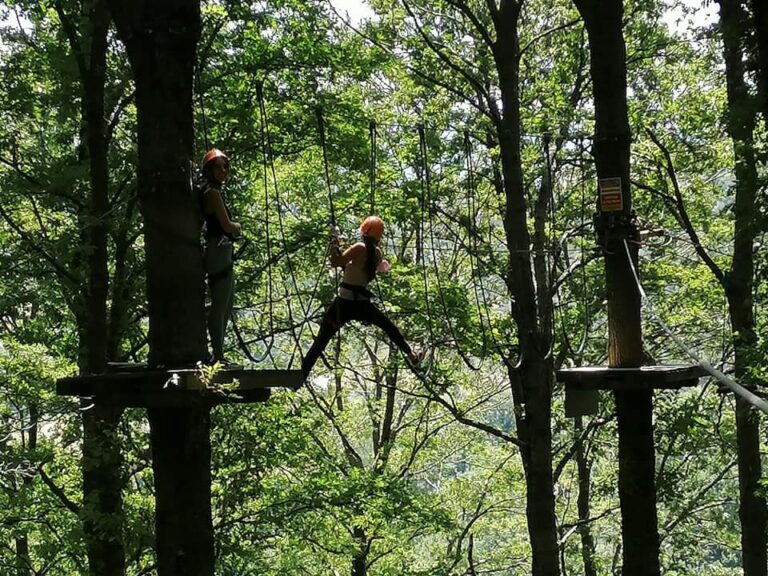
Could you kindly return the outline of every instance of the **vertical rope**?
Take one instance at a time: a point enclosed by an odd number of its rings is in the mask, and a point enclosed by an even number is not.
[[[376,181],[377,173],[377,130],[375,120],[371,120],[369,124],[370,144],[370,215],[375,215],[375,210]]]
[[[424,290],[424,295],[425,307],[427,315],[427,323],[431,346],[434,347],[435,340],[432,322],[432,316],[429,298],[429,284],[426,266],[424,262],[424,243],[426,191],[428,178],[428,170],[426,152],[426,143],[423,123],[417,126],[419,141],[419,161],[420,195],[420,219],[419,226],[421,230],[421,246],[420,250],[421,258],[420,265],[421,265]]]
[[[450,312],[446,301],[437,258],[437,250],[435,244],[435,239],[433,221],[431,215],[432,198],[431,191],[431,182],[428,162],[427,147],[423,124],[419,126],[420,146],[422,152],[424,183],[426,194],[426,203],[428,207],[430,248],[437,286],[437,291],[450,337],[453,339],[457,352],[467,367],[473,370],[477,370],[481,367],[472,363],[469,357],[462,348],[450,317]]]
[[[205,148],[206,151],[210,149],[210,144],[208,136],[206,114],[201,83],[199,66],[195,66],[195,75],[197,87],[197,92],[201,115]]]
[[[335,208],[333,200],[333,195],[330,182],[330,173],[328,159],[327,143],[325,129],[323,110],[321,106],[316,106],[316,113],[319,135],[320,137],[324,163],[325,179],[327,188],[331,220],[332,225],[336,227],[337,223]]]
[[[486,312],[488,331],[486,331],[486,321],[483,316],[480,291],[482,287],[481,273],[479,267],[479,250],[477,220],[478,213],[474,175],[474,169],[469,131],[464,130],[464,146],[467,180],[467,209],[469,241],[468,246],[472,283],[483,342],[483,352],[487,351],[488,345],[488,333],[492,330],[490,318],[486,306]],[[477,275],[477,282],[474,281]]]

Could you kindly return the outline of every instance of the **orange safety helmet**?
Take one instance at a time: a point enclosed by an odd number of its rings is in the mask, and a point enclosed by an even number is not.
[[[360,228],[361,233],[365,236],[368,236],[376,240],[380,240],[384,232],[384,223],[382,219],[377,216],[369,216],[361,223]]]
[[[213,148],[207,152],[204,157],[200,167],[204,169],[207,164],[211,161],[217,158],[224,158],[227,163],[229,162],[229,158],[225,153],[220,150],[216,148]]]

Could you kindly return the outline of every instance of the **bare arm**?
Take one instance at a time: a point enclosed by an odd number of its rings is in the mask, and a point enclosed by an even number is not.
[[[338,244],[332,244],[330,259],[330,262],[333,267],[338,267],[343,268],[350,264],[359,262],[365,259],[366,255],[365,245],[360,242],[349,247],[342,253],[339,249]]]

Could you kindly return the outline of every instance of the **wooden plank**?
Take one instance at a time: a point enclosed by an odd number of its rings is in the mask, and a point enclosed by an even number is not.
[[[140,408],[153,407],[181,407],[193,404],[206,404],[210,406],[229,404],[256,403],[265,402],[271,397],[271,389],[255,389],[241,392],[221,394],[207,391],[179,391],[173,392],[137,394],[109,393],[100,394],[92,397],[95,402],[106,405]]]
[[[221,369],[210,375],[201,370],[188,368],[173,370],[142,370],[136,367],[131,367],[124,371],[62,378],[56,381],[57,395],[93,397],[99,400],[125,406],[172,405],[176,403],[187,403],[196,397],[205,402],[261,402],[267,399],[271,388],[298,389],[303,383],[303,377],[300,370],[275,370]]]
[[[648,389],[676,389],[684,387],[697,385],[699,378],[705,376],[706,372],[699,365],[676,365],[662,366],[645,366],[637,368],[611,368],[603,366],[584,367],[556,370],[556,379],[572,389],[587,390]]]

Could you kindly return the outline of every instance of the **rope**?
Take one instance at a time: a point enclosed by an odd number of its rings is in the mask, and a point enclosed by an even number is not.
[[[768,414],[768,402],[760,398],[743,386],[734,381],[712,366],[707,362],[700,359],[664,322],[656,311],[651,301],[642,286],[632,259],[628,244],[625,238],[623,242],[630,267],[640,295],[642,300],[646,303],[649,311],[665,333],[690,357],[703,369],[741,398],[753,406]]]
[[[377,129],[375,120],[371,120],[369,126],[371,154],[370,165],[370,215],[375,215],[375,196],[376,186],[377,164]]]
[[[321,142],[323,156],[325,176],[325,180],[327,188],[330,212],[332,226],[337,226],[337,222],[335,209],[330,181],[330,173],[328,159],[327,141],[325,131],[325,126],[323,114],[323,110],[321,106],[316,106],[316,114],[318,126],[318,130]]]
[[[209,150],[210,146],[208,135],[207,125],[206,110],[203,97],[203,93],[201,85],[200,71],[199,66],[195,66],[195,75],[197,87],[197,91],[201,115],[201,116],[205,146],[205,150]]]
[[[477,265],[477,284],[473,283],[479,290],[485,312],[486,320],[493,347],[504,364],[509,368],[515,370],[519,368],[522,363],[522,356],[519,356],[517,364],[512,364],[507,357],[507,353],[511,345],[499,342],[494,335],[493,330],[489,304],[487,294],[482,275]],[[465,153],[467,157],[470,168],[470,173],[474,174],[474,169],[472,161],[472,151],[469,137],[470,135],[469,131],[465,131],[465,143],[467,147]],[[489,215],[489,223],[488,230],[489,234],[488,241],[490,247],[493,243],[493,228],[491,224]],[[470,185],[473,197],[476,197],[476,191],[474,181],[472,177]],[[479,237],[479,233],[475,222],[475,232],[477,237]],[[535,252],[529,250],[525,253],[531,254]]]
[[[432,259],[437,285],[437,289],[442,309],[445,316],[445,320],[449,333],[455,344],[457,352],[467,367],[471,370],[476,371],[480,369],[481,364],[475,365],[462,348],[451,321],[443,287],[436,254],[433,222],[431,216],[431,209],[432,203],[430,173],[427,158],[427,145],[423,125],[419,125],[419,135],[422,165],[422,181],[426,195],[426,203],[429,207],[429,222],[430,244],[432,255]]]
[[[492,331],[490,317],[486,308],[486,319],[484,320],[481,302],[480,289],[478,283],[482,283],[479,265],[479,255],[478,231],[476,217],[477,217],[476,186],[474,180],[474,168],[472,158],[472,149],[469,132],[465,130],[464,137],[464,147],[467,177],[467,211],[469,243],[468,241],[470,268],[473,288],[482,337],[483,355],[488,351],[488,332]],[[488,331],[486,331],[486,322],[487,320]],[[474,281],[476,275],[478,282]]]
[[[280,194],[274,161],[269,121],[263,91],[263,80],[256,83],[257,98],[259,107],[262,135],[262,144],[264,152],[265,190],[267,179],[267,163],[272,177],[274,192],[274,198],[278,219],[278,224],[289,273],[294,292],[297,296],[305,323],[309,314],[309,306],[305,306],[303,300],[299,297],[300,293],[292,260],[286,238],[284,222],[281,207]],[[294,339],[295,347],[290,357],[288,367],[293,365],[296,349],[302,358],[300,340],[301,332],[297,334],[295,330],[295,323],[293,315],[292,299],[284,293],[288,311],[288,316],[291,327],[291,333]]]
[[[422,275],[424,288],[424,297],[430,343],[430,347],[434,349],[435,338],[432,323],[432,316],[429,295],[429,285],[427,272],[424,263],[424,252],[425,246],[424,242],[425,220],[425,201],[426,195],[425,190],[426,148],[424,130],[423,124],[419,124],[417,128],[419,136],[420,165],[418,166],[420,182],[420,220],[419,222],[421,246],[420,250]]]

